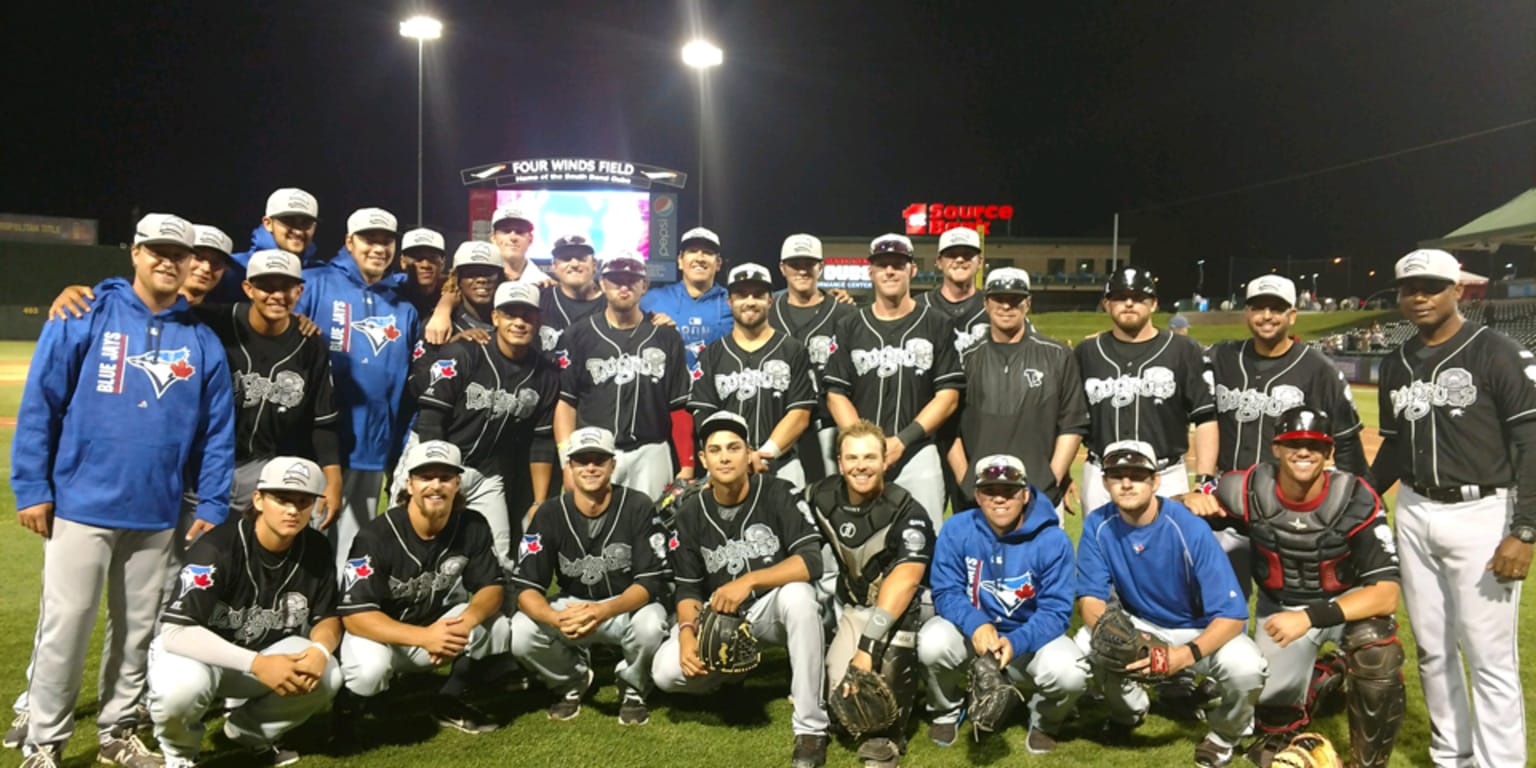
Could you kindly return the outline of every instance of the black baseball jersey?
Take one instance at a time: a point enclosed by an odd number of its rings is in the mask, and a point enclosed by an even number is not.
[[[1275,423],[1283,412],[1303,404],[1328,414],[1334,430],[1335,464],[1341,469],[1362,476],[1367,470],[1358,437],[1362,428],[1347,380],[1326,356],[1310,346],[1295,341],[1285,353],[1273,358],[1258,356],[1251,339],[1219,342],[1206,351],[1213,372],[1220,442],[1217,464],[1219,471],[1244,470],[1259,462],[1275,462],[1271,446],[1276,430]]]
[[[268,552],[257,540],[253,519],[232,518],[197,539],[190,548],[161,620],[168,624],[205,627],[227,641],[245,649],[260,650],[287,636],[307,636],[314,624],[337,614],[337,585],[333,555],[325,535],[309,527],[300,531],[290,549],[283,553]]]
[[[412,527],[407,507],[402,505],[366,522],[357,533],[341,575],[343,596],[338,610],[342,616],[378,610],[402,623],[426,626],[437,620],[450,608],[483,588],[502,585],[502,572],[492,549],[492,534],[488,522],[477,512],[462,508],[453,510],[444,528],[432,540],[423,540]]]
[[[831,476],[807,487],[804,491],[822,537],[830,543],[838,571],[837,597],[847,605],[875,606],[884,579],[897,565],[920,562],[926,568],[931,564],[936,536],[926,511],[906,491],[896,484],[887,484],[879,497],[860,505],[854,505],[848,499],[845,481],[841,476]]]
[[[956,316],[953,322],[954,345],[957,353],[963,353],[979,342],[990,337],[990,320],[985,308],[984,302],[978,302],[976,309],[972,312]]]
[[[212,328],[223,344],[230,368],[236,411],[236,461],[266,460],[279,455],[297,455],[315,459],[321,465],[339,464],[336,429],[339,418],[334,399],[329,354],[322,336],[303,337],[295,321],[281,334],[271,338],[256,332],[249,323],[250,302],[230,305],[211,305],[198,312],[199,318]]]
[[[792,409],[812,410],[817,404],[817,390],[809,358],[804,348],[797,340],[782,332],[775,332],[769,340],[756,350],[747,351],[729,334],[709,344],[698,359],[701,375],[692,386],[688,406],[697,423],[720,410],[736,413],[748,421],[750,447],[755,448],[766,442],[781,419]],[[780,447],[785,451],[793,450],[794,445]]]
[[[765,570],[796,554],[804,558],[813,580],[820,574],[821,537],[817,532],[805,501],[797,497],[788,483],[769,476],[750,476],[746,500],[733,507],[722,507],[709,489],[682,500],[676,512],[675,529],[666,544],[676,583],[676,600],[692,599],[704,602],[720,587],[748,572]]]
[[[671,440],[671,411],[686,406],[691,381],[681,338],[674,327],[652,325],[648,313],[634,329],[615,329],[608,321],[605,312],[594,313],[567,330],[564,338],[571,363],[563,372],[561,397],[577,409],[577,427],[598,426],[613,432],[619,449]]]
[[[958,302],[952,302],[942,295],[942,288],[935,288],[914,296],[914,301],[921,307],[927,307],[936,310],[953,322],[980,316],[985,324],[984,295],[982,291],[975,291],[968,297]]]
[[[769,312],[769,323],[776,330],[800,341],[805,348],[816,378],[819,404],[813,417],[825,424],[831,424],[831,419],[825,408],[825,389],[823,378],[828,361],[838,346],[837,330],[842,319],[858,311],[851,305],[843,304],[826,295],[819,304],[808,307],[790,305],[787,294],[776,297]]]
[[[1050,338],[1030,333],[1017,343],[999,343],[987,336],[960,355],[967,386],[957,421],[969,464],[980,458],[996,454],[1016,455],[1024,464],[1028,480],[1054,501],[1058,501],[1061,493],[1050,465],[1057,438],[1064,434],[1086,435],[1090,429],[1087,402],[1077,362],[1070,348]],[[974,466],[968,466],[961,484],[967,494],[974,494]]]
[[[440,349],[436,355],[423,359],[420,374],[426,376],[427,385],[419,400],[420,413],[414,428],[421,440],[446,440],[460,447],[465,465],[490,475],[525,474],[530,454],[551,463],[553,414],[560,392],[560,373],[536,350],[530,350],[522,361],[509,359],[494,340],[486,345],[463,340]],[[546,444],[543,451],[529,451],[536,441]]]
[[[516,566],[510,578],[510,589],[519,592],[530,588],[543,595],[554,578],[559,595],[594,601],[610,599],[623,593],[630,585],[639,583],[654,599],[662,593],[670,577],[666,548],[667,539],[651,500],[639,492],[623,486],[614,485],[608,508],[596,518],[586,518],[579,510],[571,492],[541,503],[527,532],[521,537]]]
[[[1123,342],[1107,331],[1083,343],[1074,350],[1083,379],[1091,423],[1085,443],[1091,455],[1100,457],[1107,445],[1120,440],[1141,440],[1151,445],[1162,461],[1177,462],[1187,454],[1189,425],[1205,423],[1215,418],[1214,383],[1198,342],[1160,329],[1152,339],[1142,342]]]
[[[433,344],[425,340],[424,333],[418,333],[418,339],[412,353],[412,363],[406,386],[406,395],[409,402],[414,403],[432,382],[426,368],[436,358],[438,353],[444,345]],[[453,335],[472,329],[483,330],[494,338],[496,332],[493,324],[483,319],[461,300],[452,310],[450,314]],[[421,326],[425,327],[425,319]]]
[[[1252,575],[1261,592],[1260,599],[1274,606],[1298,606],[1333,598],[1353,588],[1401,579],[1393,534],[1377,494],[1364,481],[1348,472],[1327,470],[1324,489],[1319,498],[1301,505],[1281,499],[1274,464],[1258,464],[1250,469],[1223,475],[1217,488],[1217,500],[1238,519],[1238,528],[1247,532],[1253,548]]]
[[[541,324],[539,332],[540,346],[547,358],[562,370],[569,367],[570,359],[562,340],[566,330],[581,320],[604,309],[606,305],[606,298],[600,292],[592,299],[573,299],[565,295],[559,286],[550,286],[542,289],[540,298]]]
[[[827,390],[848,397],[861,417],[876,423],[890,436],[907,426],[938,392],[947,389],[963,390],[965,383],[953,342],[953,324],[938,311],[921,305],[902,318],[891,320],[876,319],[872,308],[864,308],[844,320],[838,329],[839,347],[830,358],[824,377]],[[902,464],[930,441],[926,439],[905,448]],[[894,478],[900,469],[900,464],[891,468],[887,476]]]
[[[1479,324],[1467,322],[1450,340],[1430,348],[1415,336],[1383,360],[1379,384],[1380,432],[1396,454],[1386,457],[1397,465],[1402,482],[1424,488],[1452,488],[1465,485],[1509,487],[1516,483],[1510,436],[1510,426],[1536,418],[1536,356],[1504,335]]]

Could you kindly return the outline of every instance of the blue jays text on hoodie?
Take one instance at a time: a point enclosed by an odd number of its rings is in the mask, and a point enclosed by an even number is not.
[[[1031,486],[1029,501],[1016,528],[1000,537],[994,533],[981,509],[972,509],[955,515],[942,526],[936,544],[930,580],[935,610],[968,638],[981,626],[990,622],[1009,641],[1016,656],[1035,652],[1068,630],[1075,596],[1075,568],[1072,542],[1060,525],[1053,507],[1043,493]]]
[[[321,330],[330,351],[334,392],[338,410],[345,415],[338,427],[343,463],[348,469],[382,471],[403,438],[404,424],[400,417],[402,399],[418,332],[416,310],[396,289],[403,277],[396,273],[370,285],[365,282],[352,255],[343,248],[327,265],[304,269],[305,290],[294,310],[310,318]]]
[[[220,281],[210,293],[207,300],[216,303],[234,303],[248,300],[241,286],[245,279],[249,261],[252,254],[258,251],[278,248],[273,235],[263,225],[258,224],[252,232],[250,249],[246,251],[232,254],[229,264]],[[326,262],[316,256],[317,252],[316,247],[312,241],[300,256],[301,265],[305,268],[321,266]]]
[[[234,463],[234,410],[231,381],[222,344],[212,330],[197,322],[183,297],[168,309],[152,313],[124,278],[111,278],[96,286],[92,312],[83,318],[48,321],[40,335],[21,400],[12,450],[11,483],[18,509],[52,501],[55,515],[71,522],[111,529],[165,530],[174,528],[179,520],[185,466],[198,466],[196,519],[218,524],[226,518]]]
[[[688,291],[686,283],[681,281],[648,291],[641,299],[640,308],[647,313],[658,312],[668,315],[674,322],[677,331],[683,339],[688,369],[695,379],[701,374],[697,358],[709,344],[729,333],[734,325],[728,301],[726,289],[715,284],[695,299]]]

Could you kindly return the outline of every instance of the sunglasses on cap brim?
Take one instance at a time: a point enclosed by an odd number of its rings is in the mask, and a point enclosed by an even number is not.
[[[1026,479],[1024,473],[1015,467],[1001,465],[983,468],[977,473],[976,486],[993,485],[1005,485],[1022,486],[1026,485]]]

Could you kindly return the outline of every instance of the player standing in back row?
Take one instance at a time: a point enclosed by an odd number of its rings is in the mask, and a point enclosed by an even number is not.
[[[1420,249],[1400,259],[1395,267],[1400,309],[1419,331],[1383,361],[1379,394],[1381,446],[1371,469],[1374,488],[1383,493],[1400,479],[1396,523],[1405,603],[1418,645],[1418,666],[1431,721],[1430,757],[1436,766],[1518,766],[1527,764],[1524,705],[1517,648],[1521,585],[1529,570],[1536,527],[1536,356],[1500,333],[1464,320],[1458,312],[1460,265],[1451,253]],[[1463,659],[1473,675],[1469,701]]]
[[[837,474],[835,439],[837,426],[827,408],[822,380],[828,360],[837,346],[836,330],[841,319],[856,312],[853,307],[836,300],[817,287],[823,268],[822,242],[809,234],[795,234],[786,238],[781,247],[780,268],[788,289],[774,300],[768,320],[775,329],[801,341],[805,346],[814,369],[815,383],[820,394],[812,425],[800,439],[801,460],[809,482]]]

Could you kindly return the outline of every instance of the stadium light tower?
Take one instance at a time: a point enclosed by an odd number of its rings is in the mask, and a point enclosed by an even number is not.
[[[698,166],[699,226],[704,226],[704,173],[706,114],[706,77],[708,70],[723,63],[723,50],[703,38],[695,38],[684,45],[681,50],[681,56],[684,64],[698,72],[698,95],[699,111],[698,134]]]
[[[441,21],[425,15],[416,15],[400,23],[400,33],[403,37],[416,39],[418,46],[418,122],[417,171],[418,169],[416,224],[419,227],[423,225],[423,145],[424,45],[426,41],[439,39],[442,35],[443,25]]]

